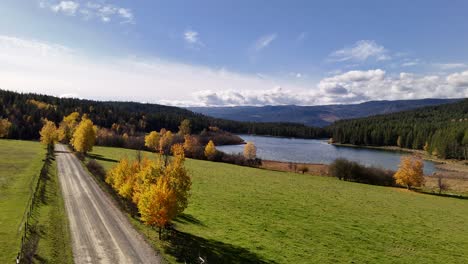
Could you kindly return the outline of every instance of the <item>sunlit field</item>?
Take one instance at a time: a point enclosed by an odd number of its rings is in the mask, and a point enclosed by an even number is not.
[[[176,221],[177,232],[167,240],[160,242],[154,230],[143,226],[136,221],[132,221],[142,233],[148,236],[155,247],[160,249],[170,262],[187,262],[201,256],[213,263],[225,262],[244,263],[272,262],[286,263],[464,263],[468,258],[468,243],[466,239],[468,232],[468,200],[440,197],[412,192],[402,189],[376,186],[340,181],[334,178],[271,171],[197,160],[187,160],[186,165],[193,177],[192,197],[184,215]],[[123,156],[135,157],[135,151],[117,148],[95,147],[92,154],[108,170]]]

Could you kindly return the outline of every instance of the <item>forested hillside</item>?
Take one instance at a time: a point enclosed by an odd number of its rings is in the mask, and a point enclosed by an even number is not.
[[[238,121],[271,122],[278,122],[285,121],[303,124],[310,126],[323,127],[331,124],[335,121],[345,119],[366,117],[379,114],[385,114],[414,109],[422,107],[453,103],[461,99],[419,99],[417,100],[374,101],[372,101],[356,104],[330,105],[303,106],[291,105],[261,106],[262,107],[250,106],[220,107],[192,107],[187,109],[212,117]]]
[[[163,128],[177,131],[181,121],[188,118],[191,122],[192,131],[197,133],[211,126],[215,126],[233,133],[252,133],[262,135],[311,138],[327,136],[323,129],[309,127],[300,124],[286,123],[261,123],[232,121],[208,117],[185,109],[154,104],[146,104],[130,102],[106,102],[57,97],[34,94],[23,94],[4,90],[0,90],[0,119],[6,118],[12,123],[8,137],[15,139],[38,139],[39,131],[42,126],[42,119],[46,118],[58,124],[65,116],[75,111],[81,114],[86,113],[96,125],[106,128],[114,128],[118,133],[132,135],[139,133],[159,130]]]
[[[425,150],[442,158],[447,158],[468,159],[468,99],[451,104],[427,107],[414,110],[390,114],[357,119],[338,121],[327,128],[332,135],[334,142],[358,145],[385,146],[399,146],[405,148]]]

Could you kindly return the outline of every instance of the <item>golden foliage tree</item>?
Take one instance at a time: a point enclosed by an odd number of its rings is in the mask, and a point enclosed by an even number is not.
[[[156,184],[161,175],[163,175],[164,163],[159,157],[155,160],[151,160],[145,157],[140,164],[139,170],[135,177],[135,180],[133,190],[132,201],[137,205],[142,194],[146,192],[150,186]]]
[[[215,158],[217,150],[216,151],[216,147],[213,141],[211,139],[206,146],[204,152],[204,153],[208,160],[213,160]]]
[[[58,138],[57,128],[54,122],[50,121],[46,119],[42,128],[40,132],[40,139],[41,143],[45,145],[50,149],[52,149],[54,144],[57,142]]]
[[[184,140],[183,149],[184,149],[187,156],[192,158],[195,157],[201,148],[201,146],[196,137],[190,135],[186,135],[184,136]]]
[[[424,164],[420,156],[406,156],[402,157],[400,165],[397,171],[394,176],[397,184],[405,186],[409,189],[412,187],[417,187],[421,186],[424,182],[424,177],[423,170]]]
[[[137,206],[141,215],[141,220],[147,225],[159,227],[159,239],[161,239],[161,231],[177,214],[177,199],[176,194],[170,184],[168,177],[163,176],[159,178],[157,184],[151,185],[146,192],[142,194]]]
[[[138,162],[131,162],[126,158],[122,158],[120,162],[107,173],[106,178],[106,182],[112,186],[118,193],[121,196],[128,199],[132,199],[134,185],[136,177],[136,173],[138,172],[139,166]]]
[[[152,150],[157,151],[159,148],[160,134],[154,130],[147,135],[145,137],[145,146]]]
[[[65,143],[68,143],[72,137],[75,129],[78,124],[79,117],[79,113],[77,112],[73,112],[67,116],[65,116],[59,126],[58,133],[58,140]]]
[[[177,198],[177,206],[176,210],[178,214],[185,210],[188,205],[188,199],[190,195],[191,184],[191,178],[188,173],[184,166],[185,157],[184,152],[183,146],[181,144],[177,144],[172,147],[172,151],[174,158],[170,164],[166,166],[164,175],[168,178],[172,188],[173,188]]]
[[[163,133],[165,134],[161,134],[161,137],[159,143],[159,150],[161,154],[166,155],[170,154],[170,150],[172,145],[173,139],[173,135],[171,131],[167,131]]]
[[[186,119],[184,119],[179,126],[179,130],[178,134],[181,135],[185,136],[186,135],[190,135],[191,131],[191,124],[190,120]]]
[[[141,220],[148,225],[159,227],[159,234],[161,237],[161,230],[173,219],[187,207],[190,194],[191,184],[191,178],[184,166],[185,159],[183,145],[177,144],[172,147],[172,152],[174,157],[167,165],[158,155],[155,160],[151,160],[145,157],[140,161],[130,162],[127,158],[121,159],[119,163],[106,174],[106,182],[114,188],[120,196],[130,200],[136,205],[141,215]]]
[[[247,142],[247,143],[244,148],[244,152],[243,153],[245,158],[248,159],[255,159],[256,157],[256,147],[253,142]]]
[[[8,119],[4,118],[6,119],[0,119],[0,138],[3,138],[8,136],[10,128],[11,128],[11,123]]]
[[[95,143],[96,139],[97,128],[93,124],[93,122],[84,115],[81,121],[76,128],[74,132],[70,143],[71,143],[75,150],[79,152],[84,153],[91,151]]]

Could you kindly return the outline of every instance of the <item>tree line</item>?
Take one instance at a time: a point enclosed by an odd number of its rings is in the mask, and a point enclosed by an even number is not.
[[[371,146],[394,146],[418,150],[424,150],[431,154],[445,159],[449,158],[458,159],[468,159],[468,98],[459,102],[450,104],[420,108],[415,110],[401,112],[364,118],[338,121],[326,128],[331,136],[333,142],[347,144]]]
[[[291,123],[267,123],[241,122],[208,117],[182,108],[152,104],[129,102],[96,101],[71,98],[61,98],[52,96],[28,93],[19,93],[0,89],[0,119],[6,119],[10,124],[6,138],[33,140],[38,139],[38,133],[42,126],[42,120],[45,119],[57,123],[61,122],[64,117],[74,112],[80,115],[86,114],[97,126],[114,131],[117,135],[140,136],[151,131],[158,131],[163,128],[173,131],[177,131],[179,125],[185,118],[191,121],[193,133],[200,133],[208,127],[216,127],[232,133],[265,135],[289,137],[311,138],[328,137],[323,129],[310,127],[304,125]]]

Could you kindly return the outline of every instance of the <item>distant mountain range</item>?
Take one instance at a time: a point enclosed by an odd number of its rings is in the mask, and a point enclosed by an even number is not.
[[[408,110],[428,106],[432,106],[456,102],[462,99],[421,99],[419,100],[372,101],[358,104],[340,105],[301,106],[292,105],[280,106],[264,106],[260,107],[252,106],[224,107],[188,107],[189,110],[209,116],[219,118],[238,121],[267,122],[289,122],[305,124],[309,126],[324,127],[338,120],[364,117],[381,114],[385,114]]]

